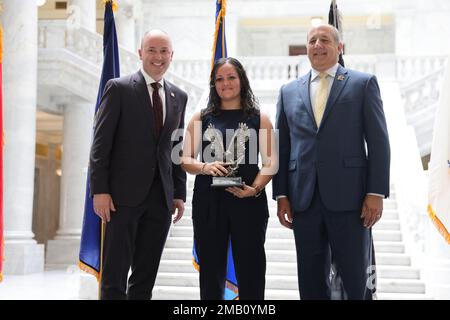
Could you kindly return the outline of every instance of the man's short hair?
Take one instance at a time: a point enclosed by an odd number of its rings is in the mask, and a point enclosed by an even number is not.
[[[310,32],[314,29],[316,29],[320,27],[324,27],[324,26],[329,28],[333,37],[337,44],[341,42],[341,38],[340,33],[338,29],[332,25],[326,24],[325,23],[318,26],[310,28],[307,34],[307,40],[308,40]]]

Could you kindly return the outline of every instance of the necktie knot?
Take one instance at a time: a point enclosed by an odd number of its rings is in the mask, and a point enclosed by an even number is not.
[[[151,84],[152,88],[155,90],[157,90],[163,86],[158,82],[154,82],[152,83]]]
[[[324,72],[320,72],[319,74],[319,78],[322,80],[327,78],[326,77],[328,76],[328,74]]]

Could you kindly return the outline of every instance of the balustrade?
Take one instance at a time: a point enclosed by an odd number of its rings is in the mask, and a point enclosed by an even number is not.
[[[400,56],[385,54],[378,55],[344,55],[346,66],[353,69],[374,74],[380,79],[385,79],[398,81],[402,90],[402,94],[407,112],[416,110],[438,100],[441,77],[439,75],[447,60],[447,56]],[[50,48],[59,49],[65,49],[96,66],[101,66],[103,58],[103,41],[102,36],[83,28],[74,29],[68,28],[65,21],[45,20],[39,22],[38,44],[40,49]],[[279,86],[306,73],[311,68],[306,56],[283,57],[267,56],[269,57],[239,57],[246,70],[254,90],[263,89],[269,89],[278,90]],[[202,95],[204,89],[208,88],[208,82],[211,65],[210,59],[175,59],[172,64],[167,74],[167,78],[173,81],[188,92],[190,106],[196,105]],[[132,73],[140,67],[140,60],[136,53],[131,52],[121,47],[119,54],[121,62],[121,74],[127,74]]]

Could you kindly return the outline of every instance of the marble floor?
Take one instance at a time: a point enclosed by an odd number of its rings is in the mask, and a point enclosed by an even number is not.
[[[76,265],[65,267],[54,267],[46,266],[44,273],[39,273],[24,275],[4,275],[3,280],[0,284],[0,300],[78,300],[78,294],[80,283],[80,271]]]

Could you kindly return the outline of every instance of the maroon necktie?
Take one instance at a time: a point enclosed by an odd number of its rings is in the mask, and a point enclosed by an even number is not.
[[[159,89],[161,86],[161,84],[157,82],[155,82],[150,84],[153,88],[152,98],[153,106],[153,110],[155,121],[155,125],[156,137],[159,138],[160,133],[163,126],[163,110],[162,101],[159,95]]]

